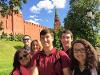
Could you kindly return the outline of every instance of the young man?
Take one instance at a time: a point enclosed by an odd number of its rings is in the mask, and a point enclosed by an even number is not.
[[[24,35],[23,40],[24,47],[23,47],[26,51],[30,52],[32,50],[30,50],[31,38],[29,35]]]
[[[53,47],[53,41],[54,37],[53,39],[53,33],[52,33],[47,29],[43,30],[40,32],[40,40],[42,44],[43,47],[43,51],[38,53],[34,55],[33,60],[33,65],[36,65],[38,67],[39,75],[71,75],[70,68],[69,68],[71,64],[70,59],[64,51],[59,52],[60,56],[60,61],[57,57],[56,58],[57,54],[56,48]]]
[[[71,43],[73,40],[73,35],[71,31],[69,30],[64,30],[61,32],[60,39],[63,49],[66,53],[67,54],[69,55],[71,53],[69,51],[71,47]]]

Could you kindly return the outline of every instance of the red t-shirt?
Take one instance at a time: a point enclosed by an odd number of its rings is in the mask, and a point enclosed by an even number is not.
[[[21,71],[22,75],[31,75],[30,69],[29,71],[27,68],[26,68],[22,66],[21,65],[20,70],[19,72],[19,69],[16,69],[13,73],[13,75],[20,75],[20,73]]]
[[[39,75],[58,75],[56,74],[60,75],[64,75],[62,73],[62,69],[65,68],[70,67],[71,63],[71,61],[67,54],[63,51],[61,51],[59,52],[60,58],[60,60],[58,60],[58,58],[56,56],[57,52],[55,48],[53,48],[50,55],[47,56],[45,53],[46,52],[42,52],[44,51],[38,53],[34,55],[32,63],[33,65],[37,65],[39,71]]]

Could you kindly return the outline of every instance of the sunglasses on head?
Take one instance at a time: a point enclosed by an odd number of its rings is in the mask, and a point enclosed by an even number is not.
[[[19,60],[23,60],[22,59],[27,57],[29,55],[27,54],[22,55],[24,56],[19,57]]]
[[[25,38],[22,40],[30,40],[30,38]]]

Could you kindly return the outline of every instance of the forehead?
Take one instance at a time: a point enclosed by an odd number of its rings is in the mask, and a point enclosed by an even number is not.
[[[71,37],[71,34],[67,33],[63,33],[62,36],[63,37],[64,36]]]
[[[81,43],[75,43],[73,47],[76,48],[84,48],[84,45]]]
[[[38,42],[36,41],[34,41],[33,44],[38,44]]]
[[[50,33],[48,33],[44,35],[41,35],[40,39],[41,38],[49,36],[51,37],[52,35]]]

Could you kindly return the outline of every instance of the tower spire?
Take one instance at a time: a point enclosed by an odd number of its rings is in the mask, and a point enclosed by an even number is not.
[[[54,25],[54,31],[57,32],[60,28],[61,24],[58,14],[57,8],[55,6],[55,12]]]

